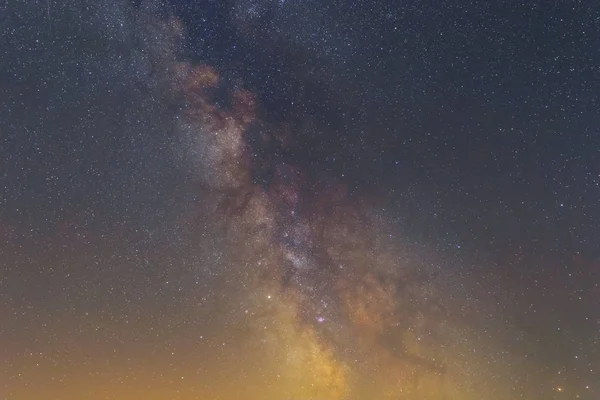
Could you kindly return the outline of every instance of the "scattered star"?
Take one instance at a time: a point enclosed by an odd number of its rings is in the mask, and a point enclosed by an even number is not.
[[[230,399],[417,400],[598,399],[600,291],[600,101],[598,9],[585,2],[458,2],[289,0],[56,2],[12,2],[2,9],[0,64],[0,338],[0,397],[5,400],[62,399]]]

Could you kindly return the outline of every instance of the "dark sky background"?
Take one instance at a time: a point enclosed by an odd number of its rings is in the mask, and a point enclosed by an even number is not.
[[[0,3],[0,400],[61,399],[442,399],[596,399],[600,393],[600,10],[593,2],[562,1],[492,2],[443,1],[181,0],[160,2],[109,0],[91,2],[43,0]]]

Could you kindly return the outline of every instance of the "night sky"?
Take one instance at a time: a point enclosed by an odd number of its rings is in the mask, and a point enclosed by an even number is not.
[[[598,399],[600,395],[600,6],[591,1],[200,0],[132,1],[122,0],[8,1],[0,3],[0,400],[62,399],[225,400],[497,400]]]

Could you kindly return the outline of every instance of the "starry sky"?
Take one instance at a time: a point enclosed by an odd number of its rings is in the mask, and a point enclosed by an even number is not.
[[[594,2],[574,1],[325,0],[63,0],[19,0],[0,3],[0,400],[64,399],[225,400],[482,400],[599,399],[600,385],[600,8]]]

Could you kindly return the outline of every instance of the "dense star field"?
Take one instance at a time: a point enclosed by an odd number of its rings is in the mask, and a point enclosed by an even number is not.
[[[600,10],[594,2],[532,1],[523,2],[310,0],[22,1],[0,3],[0,400],[74,399],[215,400],[497,400],[598,399],[600,388]]]

